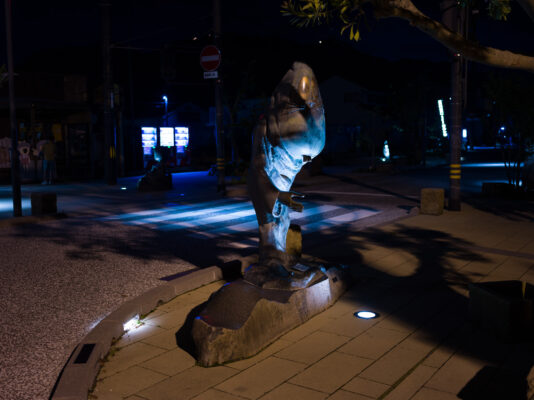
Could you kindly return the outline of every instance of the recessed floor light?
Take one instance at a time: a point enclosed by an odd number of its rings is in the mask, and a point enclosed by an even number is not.
[[[380,314],[370,311],[359,311],[353,314],[360,319],[373,319],[378,317],[379,315]]]

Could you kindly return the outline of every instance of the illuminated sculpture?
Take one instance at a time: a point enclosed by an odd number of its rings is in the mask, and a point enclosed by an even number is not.
[[[304,265],[286,252],[286,237],[290,226],[289,208],[301,212],[304,206],[293,199],[297,195],[290,190],[295,177],[305,163],[309,162],[323,150],[325,139],[323,106],[314,74],[307,65],[295,62],[275,89],[265,116],[260,119],[254,131],[254,148],[248,182],[250,195],[257,215],[260,235],[260,261],[245,270],[243,278],[228,283],[212,294],[205,306],[192,320],[191,336],[195,345],[197,360],[201,366],[211,366],[252,356],[282,335],[332,305],[346,289],[350,280],[348,268],[342,265],[326,265],[309,260]]]
[[[255,209],[258,221],[260,238],[259,252],[260,256],[259,265],[270,268],[272,274],[284,276],[293,261],[286,251],[286,238],[290,223],[289,209],[301,212],[304,206],[294,199],[301,196],[290,189],[296,176],[303,166],[321,152],[325,143],[325,133],[324,110],[316,78],[310,67],[300,62],[295,62],[275,89],[266,113],[260,120],[254,130],[253,154],[248,182],[249,193]]]

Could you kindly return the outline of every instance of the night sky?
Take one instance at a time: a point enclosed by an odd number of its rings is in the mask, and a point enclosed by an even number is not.
[[[21,62],[29,56],[47,49],[97,45],[99,38],[99,12],[96,0],[58,1],[46,2],[31,0],[13,1],[14,48],[17,62]],[[113,23],[112,42],[118,45],[150,49],[159,49],[167,42],[174,40],[184,40],[206,36],[210,31],[212,24],[211,14],[212,0],[184,1],[169,0],[141,1],[112,0],[112,17]],[[254,36],[274,36],[288,39],[301,43],[307,43],[330,38],[340,40],[338,26],[301,29],[290,26],[289,19],[280,15],[280,1],[222,1],[223,17],[222,21],[223,33],[235,33]],[[351,46],[364,53],[391,59],[414,58],[418,59],[445,60],[448,54],[442,46],[401,20],[383,20],[378,23],[370,18],[367,27],[362,27],[362,41]],[[513,10],[508,22],[489,21],[484,16],[477,19],[478,40],[485,44],[533,54],[534,44],[534,25],[519,6],[513,3]],[[437,16],[437,7],[424,7],[438,1],[415,1],[419,8],[433,16]],[[5,63],[5,39],[0,44],[0,63]],[[4,22],[4,7],[1,7],[1,17]]]

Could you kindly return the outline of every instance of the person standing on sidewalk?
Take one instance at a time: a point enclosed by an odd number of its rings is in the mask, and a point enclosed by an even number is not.
[[[56,152],[56,148],[55,143],[53,138],[50,138],[43,146],[43,154],[44,158],[43,163],[44,179],[42,184],[52,184],[55,174],[56,167],[55,164]]]

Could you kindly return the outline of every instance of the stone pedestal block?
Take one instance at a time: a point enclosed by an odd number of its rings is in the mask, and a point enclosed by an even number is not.
[[[506,339],[517,337],[531,336],[534,326],[534,310],[533,306],[534,292],[534,287],[526,282],[516,281],[495,281],[470,284],[469,290],[469,314],[472,319],[479,322],[499,337]]]
[[[35,192],[31,194],[31,207],[32,215],[40,215],[53,214],[57,213],[57,197],[56,193],[47,193]]]
[[[196,349],[199,364],[206,367],[246,358],[254,355],[282,335],[332,305],[347,288],[350,275],[347,267],[333,267],[327,270],[323,269],[322,275],[309,286],[298,290],[268,289],[257,286],[242,279],[229,283],[213,294],[206,306],[195,319],[193,323],[192,334]]]
[[[444,205],[444,189],[440,188],[425,188],[421,190],[421,196],[420,213],[423,214],[436,215],[440,215],[443,213]]]

